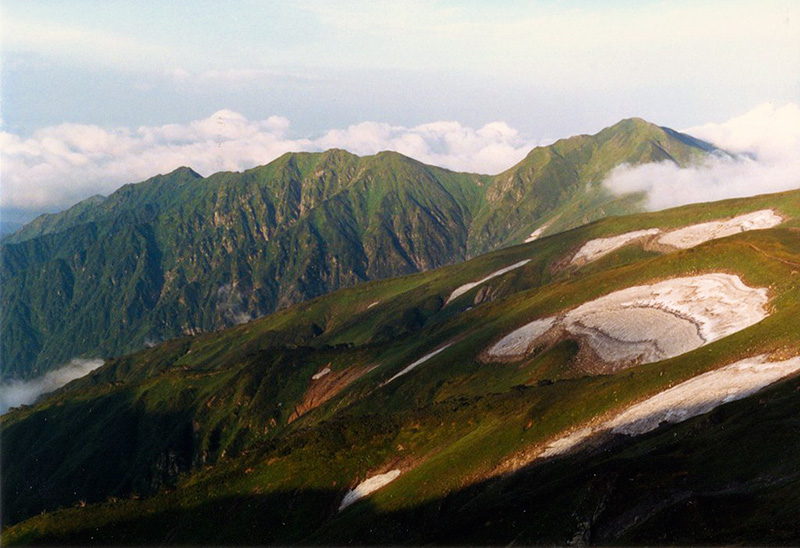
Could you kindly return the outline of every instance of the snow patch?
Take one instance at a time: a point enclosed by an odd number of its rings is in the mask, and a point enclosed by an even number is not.
[[[488,357],[505,358],[518,358],[524,356],[542,335],[555,326],[561,326],[569,333],[585,341],[603,361],[611,363],[650,363],[679,355],[734,333],[761,321],[766,317],[767,290],[763,288],[750,288],[736,275],[714,273],[691,277],[677,278],[650,285],[632,287],[609,294],[584,304],[561,316],[536,320],[510,333],[487,351]]]
[[[681,249],[687,249],[711,240],[730,236],[744,231],[769,229],[783,222],[783,218],[777,214],[774,210],[766,209],[738,216],[728,220],[720,221],[714,221],[692,225],[665,233],[658,239],[658,243]]]
[[[386,473],[374,476],[361,483],[347,493],[341,503],[339,509],[341,511],[358,500],[376,491],[396,479],[401,474],[400,470],[396,469]]]
[[[611,237],[591,240],[583,245],[570,261],[572,265],[582,265],[596,260],[630,243],[660,234],[656,243],[678,249],[688,249],[709,241],[752,230],[759,230],[773,228],[785,220],[772,209],[766,209],[737,216],[731,219],[714,221],[692,225],[664,232],[657,228],[635,231]]]
[[[523,243],[530,243],[542,237],[543,233],[561,216],[559,215],[542,225],[531,233],[529,237]]]
[[[489,280],[521,267],[530,262],[530,259],[526,259],[512,265],[496,271],[478,281],[465,284],[459,287],[452,292],[446,301],[445,305],[477,286]]]
[[[317,380],[323,377],[331,372],[331,368],[326,366],[323,370],[320,371],[313,375],[311,376],[312,380]]]
[[[655,228],[635,231],[611,237],[594,239],[584,244],[575,255],[572,259],[571,264],[585,264],[596,260],[628,244],[640,239],[661,233],[661,229]]]
[[[673,279],[651,285],[640,286],[618,291],[585,304],[568,313],[565,318],[566,327],[572,334],[585,337],[596,352],[606,361],[623,361],[639,359],[644,363],[658,361],[678,355],[734,333],[761,321],[766,317],[767,290],[763,288],[751,288],[745,285],[737,275],[715,273],[697,276]]]
[[[487,353],[490,357],[503,358],[521,356],[527,354],[531,346],[538,338],[549,330],[556,322],[556,317],[551,317],[533,321],[507,335],[490,348]]]
[[[451,342],[443,346],[438,349],[433,351],[414,362],[392,377],[384,383],[384,385],[388,384],[399,377],[406,374],[421,364],[453,345],[454,343]]]
[[[716,370],[704,373],[666,390],[630,407],[612,418],[594,427],[584,427],[549,444],[539,457],[549,457],[567,453],[595,434],[605,433],[635,436],[654,430],[662,423],[676,423],[704,414],[725,403],[745,398],[778,381],[800,370],[800,356],[783,361],[769,362],[764,355],[742,360]]]
[[[379,304],[380,302],[381,301],[377,301],[373,302],[367,306],[367,309],[369,309]]]
[[[543,233],[548,227],[550,225],[543,225],[543,226],[539,228],[532,232],[528,238],[524,240],[524,243],[529,243],[534,241],[540,238]]]

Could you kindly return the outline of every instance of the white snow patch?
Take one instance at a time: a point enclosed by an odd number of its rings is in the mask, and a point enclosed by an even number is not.
[[[339,509],[340,512],[349,505],[381,488],[394,480],[401,474],[400,470],[396,469],[386,473],[374,476],[361,483],[347,493],[341,503]]]
[[[728,220],[701,223],[670,231],[662,235],[657,241],[661,244],[667,245],[682,249],[687,249],[711,240],[729,236],[746,231],[767,229],[779,225],[784,219],[773,210],[767,209],[740,215]]]
[[[326,366],[324,369],[318,372],[312,376],[312,380],[317,380],[323,377],[331,372],[331,368]]]
[[[377,301],[373,302],[367,306],[367,309],[369,309],[379,304],[380,302],[381,301]]]
[[[502,358],[509,357],[523,356],[528,352],[533,342],[546,332],[557,322],[555,317],[541,319],[535,320],[521,327],[507,335],[491,347],[487,352],[489,356]]]
[[[530,259],[526,259],[512,265],[496,271],[478,281],[465,284],[454,290],[448,298],[445,304],[446,305],[453,300],[479,285],[489,280],[521,267],[530,262]]]
[[[539,228],[532,232],[528,238],[524,240],[524,243],[529,243],[534,241],[540,238],[543,233],[548,227],[550,225],[543,225],[543,226]]]
[[[561,216],[559,215],[542,225],[531,233],[529,237],[523,243],[529,243],[536,240],[540,238],[545,231]]]
[[[593,435],[600,433],[621,434],[635,436],[654,430],[662,423],[677,423],[708,412],[720,405],[747,397],[772,384],[800,370],[800,356],[782,361],[768,362],[766,356],[761,355],[734,363],[716,370],[707,372],[666,390],[630,407],[614,417],[594,427],[584,427],[549,444],[540,457],[548,457],[566,453]]]
[[[632,360],[640,358],[644,364],[678,355],[734,333],[761,321],[766,317],[767,290],[763,288],[751,288],[745,285],[737,275],[714,273],[691,277],[677,278],[650,285],[634,287],[612,293],[576,308],[565,316],[564,324],[572,334],[585,336],[595,351],[606,361]]]
[[[409,372],[421,364],[453,345],[455,343],[451,342],[433,351],[414,362],[392,377],[384,383],[384,385],[388,384],[399,377]]]
[[[676,278],[650,285],[632,287],[609,294],[579,306],[563,316],[536,320],[512,332],[489,349],[487,353],[492,357],[513,358],[524,356],[540,337],[552,327],[560,325],[573,335],[581,338],[588,343],[601,359],[607,362],[631,362],[650,363],[679,355],[734,333],[761,321],[766,317],[767,290],[763,288],[751,288],[744,284],[738,276],[718,273],[690,277]]]
[[[594,239],[589,241],[582,246],[572,259],[571,264],[585,264],[596,260],[636,240],[649,236],[655,235],[660,233],[661,229],[655,228],[630,232],[611,237]]]
[[[539,456],[541,458],[548,458],[554,456],[565,454],[582,443],[589,438],[600,429],[595,430],[590,427],[583,427],[549,444]]]

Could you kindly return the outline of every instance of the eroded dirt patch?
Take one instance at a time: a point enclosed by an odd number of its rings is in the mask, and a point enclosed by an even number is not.
[[[350,367],[339,371],[331,371],[330,364],[312,376],[312,383],[306,391],[301,402],[296,406],[294,411],[289,417],[287,423],[290,423],[334,397],[350,384],[371,370],[371,366]]]

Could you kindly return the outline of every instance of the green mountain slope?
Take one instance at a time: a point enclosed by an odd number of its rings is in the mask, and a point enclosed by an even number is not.
[[[116,355],[184,334],[209,331],[236,324],[287,306],[365,281],[429,270],[522,241],[532,230],[552,221],[551,233],[611,214],[638,210],[639,196],[615,199],[600,187],[604,175],[617,164],[668,160],[684,166],[712,150],[709,145],[639,120],[626,120],[593,136],[578,136],[533,151],[523,162],[497,177],[450,172],[389,152],[362,158],[337,149],[323,153],[287,154],[267,165],[239,173],[220,173],[204,178],[187,167],[121,189],[106,198],[93,197],[60,214],[42,216],[2,242],[2,315],[0,319],[1,377],[34,377],[75,357]]]
[[[795,508],[800,440],[796,426],[796,378],[678,425],[666,425],[644,436],[622,437],[566,457],[541,460],[529,456],[559,436],[701,374],[759,354],[782,360],[800,355],[800,335],[795,319],[800,311],[800,191],[609,219],[429,272],[364,284],[324,296],[227,330],[178,339],[117,359],[33,406],[2,416],[3,544],[174,544],[390,544],[413,543],[484,544],[563,544],[567,542],[656,544],[674,542],[795,544],[800,534],[789,509]],[[747,328],[670,358],[597,374],[598,357],[586,354],[585,343],[571,336],[555,339],[516,361],[487,361],[484,354],[493,343],[533,319],[563,314],[582,304],[621,289],[707,273],[737,274],[748,288],[766,288],[768,316]],[[730,235],[681,251],[633,243],[584,266],[570,265],[569,258],[588,240],[657,227],[663,230],[771,208],[785,220],[773,228]],[[340,511],[345,495],[362,480],[395,470],[401,473],[392,483]],[[475,286],[445,305],[454,289],[524,260],[528,262]]]

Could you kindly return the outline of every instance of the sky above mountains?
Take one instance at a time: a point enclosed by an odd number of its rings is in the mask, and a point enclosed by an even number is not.
[[[365,155],[388,147],[432,163],[469,171],[498,172],[522,158],[531,147],[578,133],[591,133],[632,115],[677,128],[726,123],[763,104],[779,113],[782,106],[800,103],[800,4],[792,0],[754,1],[591,2],[529,1],[279,2],[244,0],[235,4],[212,2],[30,2],[7,0],[1,9],[3,218],[25,220],[39,212],[58,210],[81,198],[188,163],[202,173],[264,164],[285,151],[341,147]]]

